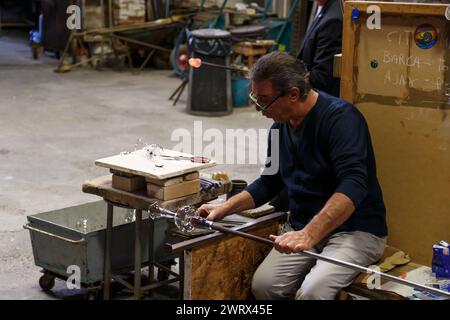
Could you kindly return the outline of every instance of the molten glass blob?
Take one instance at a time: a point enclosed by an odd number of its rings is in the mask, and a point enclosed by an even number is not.
[[[184,206],[179,208],[176,213],[166,209],[162,208],[155,202],[149,208],[148,212],[151,219],[166,218],[173,219],[175,224],[180,231],[185,232],[190,232],[195,229],[194,222],[195,219],[193,219],[196,215],[196,208],[192,206]]]
[[[196,215],[196,211],[195,207],[189,206],[183,206],[177,210],[174,220],[175,224],[178,228],[180,230],[183,232],[190,232],[194,230],[195,228],[193,224],[193,219]]]
[[[201,64],[202,64],[202,60],[198,58],[190,58],[189,61],[189,65],[195,68],[200,68]]]

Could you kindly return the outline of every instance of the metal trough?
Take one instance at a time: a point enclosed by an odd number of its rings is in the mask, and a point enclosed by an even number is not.
[[[67,271],[69,267],[78,266],[80,270],[80,283],[87,288],[103,282],[104,253],[106,228],[106,202],[99,201],[53,211],[40,213],[28,216],[28,223],[23,227],[30,231],[31,242],[36,266],[42,267],[45,273],[39,282],[43,289],[50,290],[54,283],[54,277],[65,279],[71,275],[73,271]],[[116,207],[114,211],[112,242],[112,269],[114,273],[133,271],[134,267],[134,236],[135,224],[133,218],[133,210]],[[162,263],[177,257],[166,249],[164,245],[167,241],[166,231],[169,224],[165,219],[155,220],[153,237],[155,262]],[[141,254],[143,263],[148,261],[149,230],[148,213],[143,212]]]

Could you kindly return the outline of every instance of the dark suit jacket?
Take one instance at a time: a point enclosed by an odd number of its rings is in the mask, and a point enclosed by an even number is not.
[[[339,95],[339,79],[333,77],[333,59],[334,55],[341,52],[342,30],[342,23],[343,19],[341,5],[341,0],[328,0],[319,15],[315,18],[307,32],[297,58],[304,61],[310,73],[310,80],[312,87],[338,97]]]

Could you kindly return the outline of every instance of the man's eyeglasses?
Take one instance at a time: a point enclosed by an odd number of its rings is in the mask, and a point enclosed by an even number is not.
[[[282,94],[280,94],[274,98],[271,102],[264,106],[259,103],[258,101],[258,97],[251,92],[250,91],[249,96],[250,100],[258,106],[261,110],[265,111],[266,110],[278,99],[282,96],[284,95]]]

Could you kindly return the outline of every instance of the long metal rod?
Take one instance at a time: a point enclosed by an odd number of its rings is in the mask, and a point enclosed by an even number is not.
[[[135,264],[134,285],[134,298],[138,301],[141,297],[141,236],[142,214],[142,210],[136,208],[135,233],[135,248],[134,252],[135,258]]]
[[[306,250],[305,250],[300,253],[309,256],[313,258],[331,263],[358,271],[377,275],[388,280],[402,284],[410,287],[417,288],[440,295],[445,296],[450,298],[450,292],[438,289],[407,280],[372,269],[338,259],[329,257]],[[225,233],[232,234],[260,242],[272,245],[275,243],[271,240],[267,239],[243,232],[218,225],[217,223],[200,218],[194,220],[201,225],[207,226],[212,229]]]
[[[111,34],[110,36],[124,41],[127,42],[139,45],[153,49],[155,49],[166,52],[171,52],[171,49],[170,49],[156,45],[149,43],[133,39],[128,37],[122,36],[115,34]]]
[[[419,288],[425,291],[433,293],[450,298],[450,292],[438,289],[407,280],[372,269],[338,259],[326,256],[306,250],[299,253],[320,260],[351,269],[369,274],[375,274],[385,279],[414,288]],[[190,223],[195,226],[204,226],[221,232],[227,234],[232,234],[273,246],[274,242],[271,240],[226,227],[202,217],[198,216],[190,217]],[[152,219],[157,218],[164,218],[175,219],[177,214],[169,210],[159,207],[156,202],[149,207],[150,216]],[[152,212],[155,212],[155,208],[158,213],[152,216]]]
[[[28,224],[26,224],[22,226],[24,227],[22,228],[27,229],[33,231],[50,236],[51,237],[61,240],[74,244],[78,244],[83,243],[86,241],[85,238],[81,238],[80,240],[73,240],[48,232],[32,227]]]
[[[233,71],[237,71],[245,73],[249,71],[247,71],[239,68],[234,67],[217,64],[208,62],[204,62],[202,59],[201,65],[205,65],[217,68]]]

